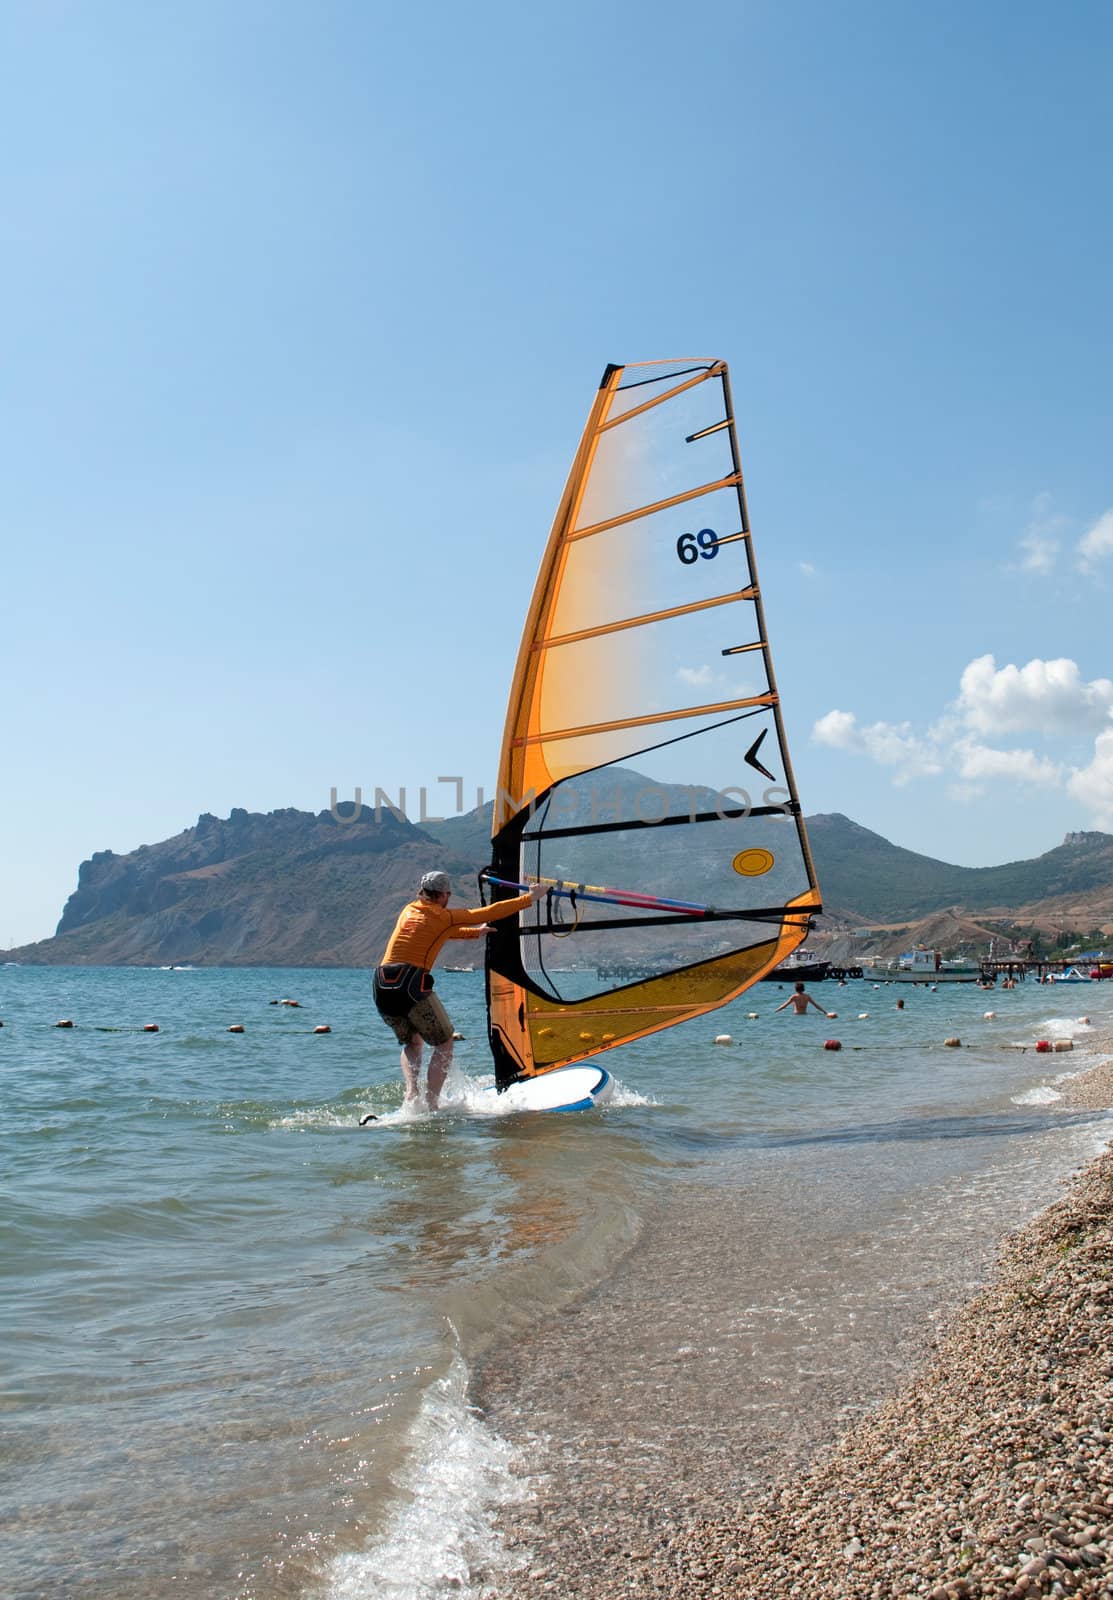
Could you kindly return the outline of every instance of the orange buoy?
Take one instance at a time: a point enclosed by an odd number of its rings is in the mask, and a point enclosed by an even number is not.
[[[156,1033],[160,1031],[158,1024],[152,1023],[144,1025],[142,1031],[149,1033]]]
[[[63,1019],[56,1022],[55,1027],[69,1029],[74,1027],[74,1022],[70,1019]]]
[[[1052,1045],[1050,1041],[1044,1039],[1036,1042],[1035,1048],[1038,1053],[1048,1053],[1052,1051]]]
[[[1054,1044],[1054,1051],[1057,1053],[1073,1050],[1073,1041],[1069,1039],[1065,1040],[1057,1040]]]
[[[292,999],[284,999],[280,1002],[284,1006],[296,1008],[300,1007],[300,1002]]]
[[[227,1028],[227,1032],[241,1034],[245,1032],[244,1025],[240,1024],[231,1025]]]
[[[952,1036],[945,1039],[943,1042],[946,1047],[955,1048],[961,1048],[961,1041],[958,1037]]]
[[[331,1027],[328,1025],[318,1025],[313,1030],[313,1034],[327,1034],[331,1033]]]
[[[828,1050],[836,1051],[841,1050],[842,1046],[840,1041],[836,1039],[829,1039],[825,1041],[824,1048]]]

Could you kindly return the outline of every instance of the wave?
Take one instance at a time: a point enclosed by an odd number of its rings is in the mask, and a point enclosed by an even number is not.
[[[335,1556],[330,1563],[318,1600],[424,1600],[450,1593],[459,1600],[479,1600],[480,1594],[489,1594],[492,1576],[525,1567],[528,1555],[505,1548],[496,1523],[503,1507],[535,1498],[528,1479],[515,1473],[512,1448],[487,1425],[467,1401],[467,1367],[458,1354],[445,1377],[432,1386],[412,1427],[410,1463],[394,1479],[399,1498],[383,1529],[362,1551]]]

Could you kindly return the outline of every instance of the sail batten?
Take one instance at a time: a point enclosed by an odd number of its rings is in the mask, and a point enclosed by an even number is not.
[[[820,903],[784,737],[754,559],[726,365],[718,360],[610,365],[595,397],[552,528],[528,614],[508,709],[493,830],[490,892],[500,897],[524,880],[548,883],[551,893],[530,912],[495,923],[488,939],[487,977],[490,1035],[499,1086],[578,1061],[705,1013],[742,992],[800,943]]]
[[[569,534],[569,541],[585,539],[631,522],[646,518],[656,513],[715,492],[719,490],[737,486],[741,480],[738,474],[730,474],[710,483],[706,483],[687,491],[656,502],[644,505],[623,514],[586,527],[580,528]]]
[[[639,717],[613,720],[570,728],[546,730],[524,736],[515,743],[519,745],[541,744],[564,739],[583,737],[692,717],[711,715],[752,706],[773,705],[773,696],[765,695],[652,713]]]
[[[600,425],[600,432],[604,432],[630,420],[686,391],[716,375],[715,369],[710,369],[693,378],[687,382],[643,402],[639,405],[623,411]]]
[[[534,650],[549,649],[561,645],[645,625],[717,606],[755,598],[756,591],[751,588],[737,592],[714,596],[706,599],[647,613],[565,635],[533,642]]]

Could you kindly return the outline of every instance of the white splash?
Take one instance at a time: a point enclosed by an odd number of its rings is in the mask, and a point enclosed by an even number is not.
[[[414,1424],[412,1462],[396,1480],[400,1502],[380,1534],[362,1551],[333,1558],[319,1600],[429,1600],[450,1595],[459,1600],[477,1600],[481,1593],[489,1593],[492,1574],[525,1566],[529,1556],[506,1550],[495,1522],[501,1507],[534,1498],[529,1482],[514,1474],[510,1446],[485,1425],[466,1401],[467,1371],[458,1355],[447,1375],[432,1387]]]
[[[1062,1095],[1049,1085],[1039,1085],[1010,1098],[1014,1105],[1042,1105],[1051,1104],[1062,1099]]]
[[[540,1115],[528,1102],[525,1092],[519,1094],[514,1084],[502,1093],[495,1093],[495,1076],[491,1073],[470,1076],[454,1064],[443,1088],[438,1113],[431,1113],[424,1098],[378,1116],[375,1127],[393,1127],[444,1121],[456,1117],[491,1119],[521,1114],[527,1110]],[[612,1092],[606,1102],[606,1109],[622,1106],[654,1106],[658,1102],[625,1086],[616,1078],[612,1078]]]

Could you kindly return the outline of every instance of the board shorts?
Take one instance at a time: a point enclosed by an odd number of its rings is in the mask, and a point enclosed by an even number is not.
[[[434,980],[428,971],[408,964],[394,963],[375,969],[373,976],[373,991],[376,1009],[404,1047],[418,1036],[435,1047],[453,1039],[453,1025],[443,1005],[434,992]]]

